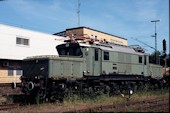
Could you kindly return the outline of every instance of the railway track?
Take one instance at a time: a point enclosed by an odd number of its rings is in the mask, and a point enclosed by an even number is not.
[[[12,85],[12,83],[0,83],[0,87],[11,87]]]
[[[0,105],[0,111],[5,111],[13,109],[18,107],[20,105],[18,104],[2,104],[4,105]]]
[[[20,88],[12,89],[12,85],[11,84],[13,83],[0,83],[0,95],[5,95],[14,94],[21,93],[21,92]]]
[[[161,99],[157,100],[155,99],[147,102],[146,100],[142,107],[139,107],[135,110],[139,111],[143,111],[147,112],[145,111],[159,112],[164,112],[169,110],[169,98],[163,98],[165,99]]]
[[[45,111],[49,113],[54,112],[169,112],[169,98],[167,97],[156,97],[158,98],[151,99],[147,99],[140,101],[124,101],[118,104],[112,104],[114,103],[107,105],[101,105],[90,107],[77,106],[73,109],[71,106],[71,110],[69,106],[67,107],[61,106],[57,106],[52,104],[45,108],[46,107],[42,105],[42,109],[39,105],[37,109],[37,106],[37,105],[28,106],[28,108],[27,109],[27,105],[18,104],[10,104],[0,105],[0,113],[6,111],[4,112],[13,111],[20,112],[24,107],[24,110],[32,112],[33,111],[38,109],[38,111],[40,107],[41,109],[40,112],[44,112]],[[48,111],[49,107],[54,108],[53,110],[49,110]],[[32,110],[32,111],[30,110],[31,108]]]
[[[132,102],[129,101],[125,103],[118,105],[111,104],[109,105],[103,105],[95,107],[84,109],[73,111],[68,111],[71,112],[114,112],[112,111],[117,112],[130,112],[128,111],[135,112],[148,112],[148,111],[152,112],[154,111],[159,112],[157,111],[162,112],[168,112],[169,110],[169,98],[163,98],[161,99],[153,99],[140,101]]]

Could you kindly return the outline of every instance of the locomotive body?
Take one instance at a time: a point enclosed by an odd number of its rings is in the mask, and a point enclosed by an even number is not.
[[[24,76],[22,77],[28,77],[28,78],[32,76],[41,76],[45,78],[45,77],[50,78],[66,78],[70,77],[79,78],[83,76],[82,69],[83,71],[85,67],[85,60],[81,58],[61,58],[57,56],[44,56],[41,58],[37,58],[39,57],[32,58],[28,60],[25,60],[23,64],[23,69],[25,70],[24,72]]]
[[[33,95],[34,96],[38,95],[42,100],[49,99],[54,100],[63,98],[64,95],[72,92],[80,92],[84,94],[95,93],[99,91],[103,93],[111,93],[122,92],[130,89],[134,90],[138,89],[142,86],[149,83],[149,84],[154,85],[161,86],[163,76],[162,67],[158,65],[150,64],[148,54],[144,53],[143,49],[136,47],[130,47],[117,45],[113,45],[106,43],[98,43],[88,44],[72,42],[59,45],[56,48],[58,52],[59,56],[39,56],[25,59],[23,62],[23,76],[21,77],[22,83],[22,91],[27,94]]]
[[[75,43],[68,43],[61,45],[57,46],[57,48],[59,55],[59,60],[65,57],[68,58],[74,57],[77,61],[79,59],[75,57],[78,57],[84,61],[84,67],[81,73],[84,73],[84,75],[97,76],[99,76],[103,74],[107,75],[110,74],[114,74],[133,75],[138,75],[145,76],[145,77],[149,76],[153,78],[160,78],[163,76],[162,67],[158,65],[150,64],[149,63],[149,55],[145,53],[144,52],[141,48],[136,48],[124,46],[117,45],[101,44],[99,43],[91,45],[81,44]],[[79,55],[75,55],[76,53],[73,55],[72,54],[73,51],[75,52],[77,51],[76,49],[79,48],[78,50],[80,53],[77,54]],[[78,46],[76,47],[71,47],[75,45],[75,44]],[[73,50],[69,50],[70,48],[73,49]],[[66,51],[63,53],[61,52]],[[70,60],[73,61],[75,60]]]

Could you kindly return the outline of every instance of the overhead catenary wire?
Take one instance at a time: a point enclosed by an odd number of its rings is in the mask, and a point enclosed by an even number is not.
[[[131,39],[132,39],[145,45],[146,46],[147,46],[155,50],[155,48],[143,42],[136,38],[131,37]]]

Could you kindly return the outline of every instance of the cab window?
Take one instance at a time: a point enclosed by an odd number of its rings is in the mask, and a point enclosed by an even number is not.
[[[139,56],[139,63],[142,63],[142,56]]]
[[[104,60],[109,60],[109,52],[104,51]]]
[[[82,56],[82,51],[79,45],[75,43],[71,44],[65,44],[57,46],[57,50],[59,55],[66,56]]]
[[[98,56],[99,58],[98,52],[99,54],[98,49],[95,49],[95,61],[98,61]]]

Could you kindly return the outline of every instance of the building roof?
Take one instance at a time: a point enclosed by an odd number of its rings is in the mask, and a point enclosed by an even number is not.
[[[54,35],[56,35],[60,33],[62,33],[69,30],[81,29],[85,28],[91,30],[105,34],[109,35],[120,38],[126,40],[128,39],[118,36],[114,35],[101,31],[90,28],[88,27],[82,26],[80,27],[71,28],[64,30],[66,31],[57,32],[59,33],[54,33]]]

